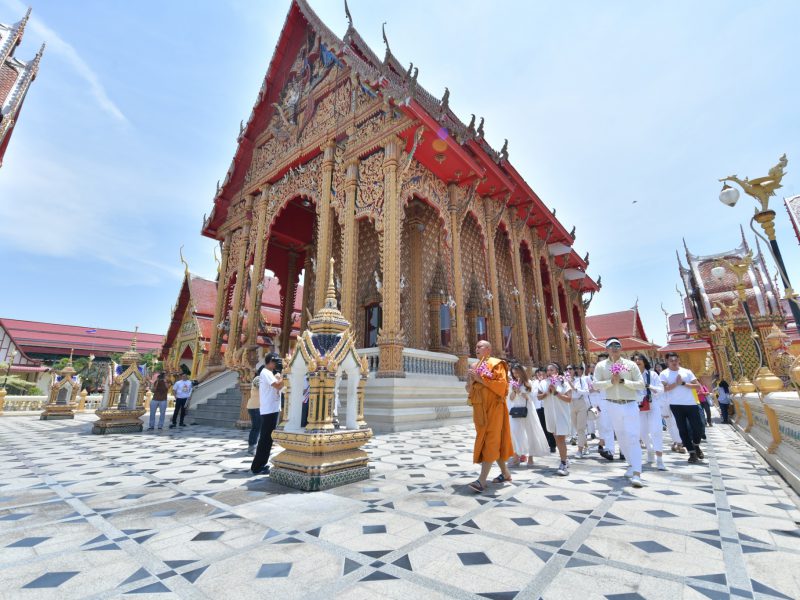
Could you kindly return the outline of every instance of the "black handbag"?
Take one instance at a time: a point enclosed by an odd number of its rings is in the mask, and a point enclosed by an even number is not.
[[[509,416],[512,418],[526,418],[528,415],[528,410],[527,406],[513,406],[509,411]]]

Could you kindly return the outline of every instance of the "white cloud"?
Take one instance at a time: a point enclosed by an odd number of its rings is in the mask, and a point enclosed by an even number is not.
[[[90,93],[98,104],[101,109],[120,122],[127,123],[127,119],[120,109],[109,97],[97,74],[81,56],[74,47],[32,13],[26,29],[32,32],[46,42],[48,51],[57,54],[67,62],[88,84]],[[9,9],[20,16],[26,12],[27,6],[19,0],[1,0]]]

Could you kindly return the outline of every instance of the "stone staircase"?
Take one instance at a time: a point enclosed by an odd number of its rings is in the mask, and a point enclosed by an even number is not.
[[[240,416],[241,394],[238,384],[238,375],[231,371],[227,371],[199,385],[194,389],[187,417],[188,421],[193,424],[230,428],[234,427]]]

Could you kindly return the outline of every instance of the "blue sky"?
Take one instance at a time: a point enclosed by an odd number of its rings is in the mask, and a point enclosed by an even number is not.
[[[717,202],[720,176],[762,176],[786,151],[790,171],[772,206],[778,213],[778,237],[796,287],[800,287],[800,252],[781,199],[800,192],[800,65],[795,40],[800,4],[792,1],[569,2],[391,2],[349,1],[356,27],[381,57],[383,53],[380,29],[384,20],[394,55],[419,67],[419,82],[436,95],[450,87],[450,106],[467,121],[471,112],[486,117],[486,137],[498,149],[508,137],[511,161],[568,228],[577,226],[577,252],[590,251],[590,273],[602,276],[604,286],[590,307],[593,314],[632,307],[637,296],[648,335],[661,343],[665,336],[661,302],[672,312],[679,309],[675,252],[684,236],[693,252],[707,254],[737,246],[740,224],[747,226],[752,203],[744,196],[733,210]],[[49,44],[0,173],[0,316],[94,326],[164,332],[183,274],[177,251],[182,244],[192,271],[210,278],[214,274],[213,242],[198,235],[204,213],[209,211],[217,179],[223,178],[232,158],[240,120],[248,118],[288,9],[289,1],[37,1],[19,57],[32,57],[43,39]],[[339,35],[346,30],[343,3],[311,0],[316,12]],[[26,7],[18,0],[0,0],[0,22],[18,21]]]

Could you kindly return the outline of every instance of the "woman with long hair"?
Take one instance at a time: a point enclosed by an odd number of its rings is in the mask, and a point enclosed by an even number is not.
[[[507,401],[509,408],[510,426],[515,455],[509,460],[509,466],[518,466],[525,460],[530,468],[533,464],[533,456],[544,456],[549,454],[549,447],[537,414],[535,410],[533,384],[528,378],[524,367],[517,363],[511,366],[511,379]]]
[[[729,384],[725,380],[721,380],[717,387],[717,399],[723,424],[730,424],[729,416],[729,412],[731,400]]]
[[[564,378],[559,365],[554,362],[547,364],[546,373],[546,378],[539,383],[537,394],[538,398],[543,401],[545,412],[547,428],[554,435],[560,458],[560,465],[557,471],[557,475],[564,476],[568,475],[568,467],[566,437],[570,434],[571,424],[570,406],[572,399],[572,389],[569,384]]]
[[[636,353],[631,357],[641,372],[645,388],[639,392],[639,402],[640,432],[641,440],[647,450],[647,464],[652,464],[655,457],[657,469],[661,471],[667,470],[663,462],[663,436],[662,421],[659,395],[663,392],[663,385],[659,377],[651,367],[649,360],[642,353]]]

